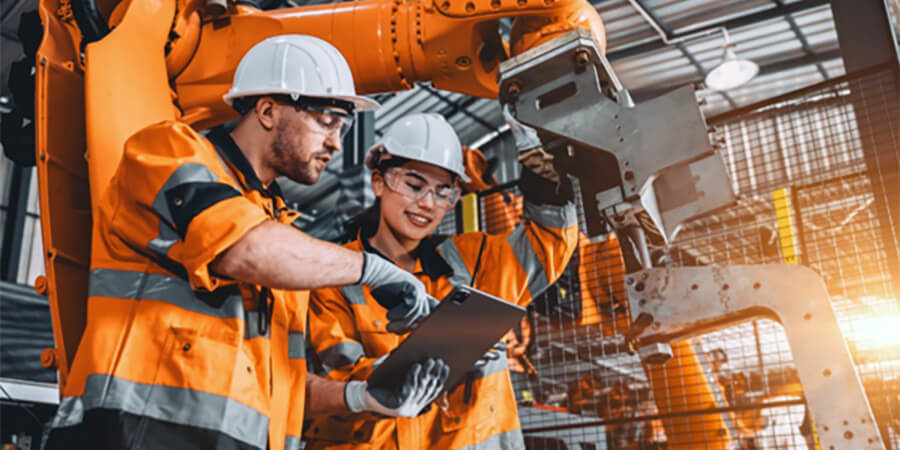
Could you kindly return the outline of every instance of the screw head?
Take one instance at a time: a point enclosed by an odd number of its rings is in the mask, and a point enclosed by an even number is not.
[[[521,84],[517,81],[511,81],[506,88],[506,93],[509,100],[513,101],[517,100],[521,92]]]
[[[590,57],[587,51],[583,49],[581,49],[575,52],[575,64],[577,68],[585,68],[590,61]]]

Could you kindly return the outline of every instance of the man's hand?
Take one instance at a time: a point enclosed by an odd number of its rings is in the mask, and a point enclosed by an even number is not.
[[[372,294],[376,301],[388,310],[388,318],[390,322],[387,327],[389,331],[399,334],[406,333],[412,329],[431,312],[437,301],[427,294],[423,283],[411,274],[388,261],[372,253],[363,252],[365,259],[360,283],[372,287]]]
[[[380,304],[389,309],[387,316],[389,322],[387,326],[388,331],[400,334],[410,331],[416,327],[421,320],[428,316],[433,309],[438,305],[438,301],[429,295],[425,294],[426,302],[419,301],[419,295],[414,285],[408,282],[398,282],[383,285],[372,290],[372,296]]]
[[[344,393],[345,401],[349,410],[353,412],[371,411],[390,417],[415,417],[443,391],[449,374],[449,367],[442,360],[429,358],[422,362],[414,364],[410,369],[402,385],[390,388],[380,387],[369,387],[365,381],[351,381],[347,383]]]

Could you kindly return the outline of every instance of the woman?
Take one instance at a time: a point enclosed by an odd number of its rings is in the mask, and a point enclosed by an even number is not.
[[[551,182],[524,168],[520,185],[525,201],[525,222],[506,235],[488,235],[479,231],[445,238],[431,236],[447,211],[453,208],[461,193],[459,183],[467,181],[460,143],[451,126],[437,114],[416,114],[400,120],[389,128],[380,143],[371,149],[366,163],[372,170],[372,188],[378,200],[361,225],[356,240],[347,244],[349,248],[376,252],[416,275],[434,298],[441,299],[456,285],[468,285],[524,306],[556,280],[566,265],[577,243],[577,227],[569,182]],[[432,448],[445,449],[470,448],[525,448],[504,352],[499,352],[494,360],[469,371],[466,382],[436,402],[418,417],[409,419],[382,418],[369,414],[356,414],[316,419],[305,431],[308,448]],[[310,339],[319,375],[338,380],[365,380],[382,358],[394,349],[405,336],[387,332],[387,311],[372,298],[367,288],[348,287],[313,291],[310,299]]]

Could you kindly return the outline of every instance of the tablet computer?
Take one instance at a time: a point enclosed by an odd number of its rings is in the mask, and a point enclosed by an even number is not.
[[[442,358],[449,366],[450,371],[446,387],[450,390],[462,382],[467,371],[511,329],[522,319],[526,309],[468,286],[456,286],[434,309],[368,378],[368,384],[376,386],[387,386],[394,385],[405,377],[411,365],[430,357]]]

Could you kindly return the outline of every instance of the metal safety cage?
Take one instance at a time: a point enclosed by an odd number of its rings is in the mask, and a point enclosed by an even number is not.
[[[875,448],[900,449],[900,187],[900,101],[896,66],[881,67],[835,79],[709,119],[712,139],[726,167],[738,200],[734,205],[684,223],[673,241],[650,246],[655,271],[696,267],[721,278],[709,293],[703,281],[685,285],[672,301],[690,310],[704,326],[700,333],[667,330],[666,320],[679,312],[670,304],[670,317],[659,315],[647,330],[672,331],[670,340],[637,341],[633,317],[654,306],[641,295],[642,282],[626,273],[619,243],[613,234],[588,237],[583,223],[578,250],[561,278],[529,307],[528,326],[516,330],[529,345],[523,360],[510,365],[523,428],[529,448],[576,449],[754,449]],[[508,233],[521,218],[521,198],[513,183],[479,193],[479,228],[489,233]],[[830,354],[802,355],[796,342],[828,343],[837,355],[849,348],[854,373],[840,373],[834,365],[813,374],[823,380],[847,376],[846,392],[823,392],[797,360],[815,358],[829,362]],[[795,321],[770,315],[765,309],[743,311],[716,324],[702,321],[714,297],[728,301],[745,291],[767,296],[777,308],[806,308]],[[815,404],[831,404],[840,409],[844,396],[860,391],[860,383],[872,413],[852,416],[836,423],[816,423]],[[735,266],[780,268],[781,273],[760,274],[759,281],[730,281]],[[803,296],[821,284],[824,309],[817,310]],[[825,324],[832,313],[838,326],[831,333]],[[810,331],[797,332],[807,322]]]

